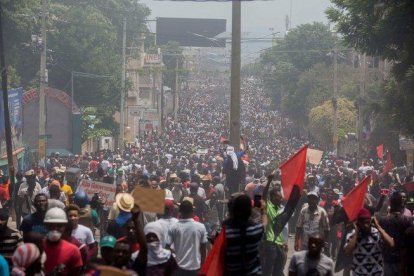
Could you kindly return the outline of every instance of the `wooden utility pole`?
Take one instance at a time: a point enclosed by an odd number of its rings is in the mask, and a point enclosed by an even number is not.
[[[178,73],[179,63],[178,54],[176,57],[175,80],[174,97],[173,102],[174,100],[173,110],[174,108],[174,118],[177,122],[177,117],[179,105],[178,92],[178,86],[179,88],[178,79]]]
[[[360,77],[361,75],[360,84],[360,93],[358,103],[358,127],[357,131],[358,135],[358,147],[357,158],[358,166],[361,164],[362,160],[363,141],[364,111],[365,86],[366,74],[366,54],[363,54],[360,68],[361,72]]]
[[[338,153],[338,111],[337,90],[338,86],[337,79],[337,50],[336,48],[334,49],[333,58],[334,71],[333,74],[333,96],[332,101],[334,114],[333,121],[333,151],[336,156]]]
[[[3,31],[2,18],[3,12],[2,7],[0,1],[0,65],[2,81],[1,85],[2,89],[3,103],[4,108],[5,134],[7,156],[9,172],[9,179],[11,187],[14,187],[15,180],[14,175],[15,167],[14,169],[13,159],[12,138],[11,131],[10,116],[8,103],[7,70],[5,62]]]
[[[241,99],[240,90],[240,77],[241,55],[241,1],[232,1],[232,48],[231,71],[231,86],[230,109],[230,142],[232,146],[234,146],[235,150],[240,150],[240,103]]]
[[[120,113],[120,134],[118,144],[119,150],[123,151],[124,142],[125,128],[125,105],[126,87],[125,89],[126,74],[125,69],[126,71],[126,17],[124,14],[123,21],[123,25],[122,56],[121,85],[121,92]]]
[[[48,11],[48,0],[42,0],[42,4],[41,35],[41,44],[40,69],[40,80],[39,103],[39,128],[38,149],[38,153],[39,161],[43,162],[44,165],[46,165],[46,103],[45,105],[46,98],[47,76],[46,61],[47,63],[47,41],[46,22]]]

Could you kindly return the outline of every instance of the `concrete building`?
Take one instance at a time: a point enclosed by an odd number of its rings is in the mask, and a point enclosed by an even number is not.
[[[161,54],[151,54],[143,53],[137,58],[128,59],[126,71],[127,77],[131,84],[127,94],[125,109],[125,138],[127,142],[134,142],[135,138],[141,135],[146,130],[156,129],[160,131],[161,121],[161,104],[162,70],[164,66],[162,62],[162,58]]]

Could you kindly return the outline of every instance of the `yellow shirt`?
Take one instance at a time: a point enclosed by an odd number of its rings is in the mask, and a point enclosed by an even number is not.
[[[73,193],[71,186],[67,185],[68,184],[64,184],[61,188],[61,191],[65,193],[66,197],[66,202],[65,202],[67,206],[69,203],[69,199],[70,197]]]

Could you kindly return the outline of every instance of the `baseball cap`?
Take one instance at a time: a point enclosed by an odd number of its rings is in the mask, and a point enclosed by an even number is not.
[[[107,247],[114,248],[117,241],[115,237],[108,235],[109,236],[104,236],[101,240],[100,245],[101,249],[103,247]]]
[[[308,198],[310,196],[314,196],[319,198],[319,196],[317,192],[315,191],[309,191],[307,194]]]

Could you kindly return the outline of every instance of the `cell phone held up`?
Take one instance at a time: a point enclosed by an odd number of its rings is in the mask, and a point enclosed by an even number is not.
[[[262,196],[260,195],[254,195],[254,207],[257,208],[261,208],[261,202]]]

